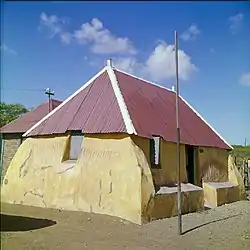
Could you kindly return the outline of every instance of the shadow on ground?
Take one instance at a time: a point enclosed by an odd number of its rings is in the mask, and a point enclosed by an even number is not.
[[[55,225],[56,223],[55,221],[44,219],[35,218],[18,216],[11,215],[1,214],[1,232],[7,232],[24,231],[28,231],[32,230],[39,229]]]
[[[238,215],[234,215],[219,219],[215,220],[199,225],[188,230],[184,232],[183,231],[183,235],[191,232],[195,230],[205,226],[211,224],[222,221],[230,219],[236,217],[240,216],[242,214],[236,214]]]

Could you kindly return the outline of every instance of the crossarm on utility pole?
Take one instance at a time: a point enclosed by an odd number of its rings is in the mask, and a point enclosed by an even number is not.
[[[50,88],[48,88],[45,90],[45,94],[48,95],[48,110],[50,114],[51,108],[51,96],[55,95],[54,94],[54,90],[53,92]]]

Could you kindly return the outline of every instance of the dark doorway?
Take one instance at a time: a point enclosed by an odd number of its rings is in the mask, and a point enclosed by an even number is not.
[[[186,169],[187,173],[188,183],[195,184],[195,147],[190,145],[186,145]]]

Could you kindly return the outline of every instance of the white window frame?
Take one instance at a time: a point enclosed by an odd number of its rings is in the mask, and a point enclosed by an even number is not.
[[[150,139],[150,159],[151,167],[154,168],[160,168],[160,157],[161,141],[161,137],[159,136],[152,136],[152,139]],[[153,153],[152,151],[153,149]]]

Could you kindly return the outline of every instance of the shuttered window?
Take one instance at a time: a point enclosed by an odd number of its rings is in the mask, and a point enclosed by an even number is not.
[[[156,167],[159,168],[160,166],[160,137],[155,136],[154,135],[152,139],[150,139],[150,155],[151,165],[152,167]]]
[[[82,149],[82,147],[83,135],[71,135],[70,140],[70,146],[69,159],[72,160],[77,160],[79,157],[81,153]]]

